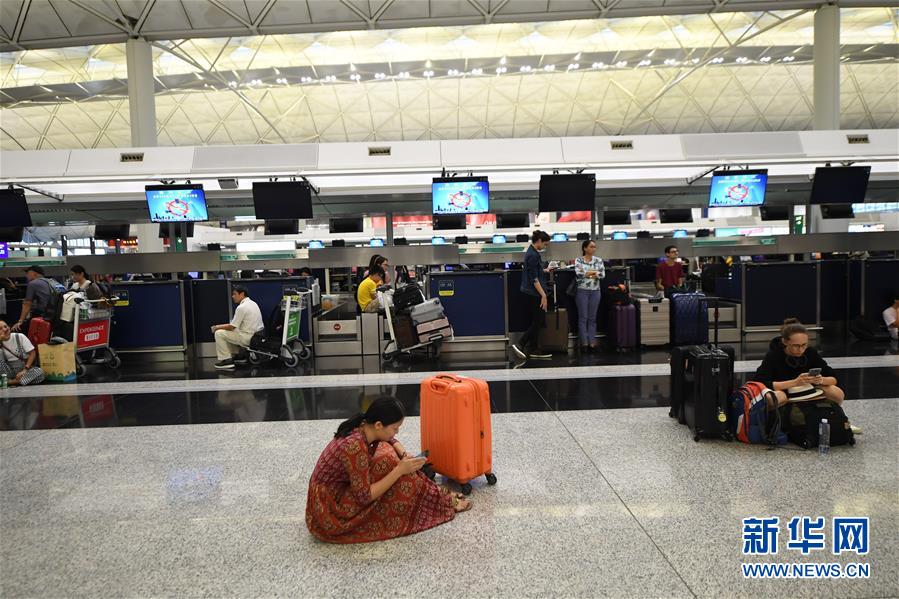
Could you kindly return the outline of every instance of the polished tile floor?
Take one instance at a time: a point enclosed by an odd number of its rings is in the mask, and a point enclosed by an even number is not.
[[[330,546],[314,541],[303,526],[306,485],[317,456],[338,421],[226,423],[192,427],[158,427],[2,432],[0,594],[4,597],[264,597],[810,597],[894,597],[899,595],[899,478],[898,399],[856,400],[847,408],[866,432],[854,448],[834,448],[828,456],[784,448],[775,451],[720,441],[693,443],[687,430],[668,418],[666,408],[510,413],[493,416],[497,486],[475,482],[473,510],[434,530],[389,542],[355,546]],[[781,553],[771,558],[749,559],[742,556],[741,518],[777,515],[784,521],[795,515],[871,517],[871,552],[865,557],[804,556],[785,547],[786,531],[781,531]],[[748,561],[869,563],[870,579],[746,581],[739,567]],[[418,444],[418,419],[410,416],[399,435],[411,449]]]

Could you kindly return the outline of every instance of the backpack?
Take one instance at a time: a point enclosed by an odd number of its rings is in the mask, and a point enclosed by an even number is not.
[[[255,333],[252,337],[249,345],[251,350],[257,350],[271,354],[278,354],[280,351],[283,329],[284,312],[279,303],[273,309],[270,315],[268,323],[265,328]]]
[[[53,326],[60,321],[63,308],[64,300],[63,295],[66,291],[64,287],[56,281],[51,279],[43,278],[47,285],[49,293],[47,303],[44,307],[42,315],[44,319],[49,321]]]
[[[737,389],[731,397],[731,416],[730,421],[735,424],[734,434],[738,440],[750,444],[766,444],[772,447],[787,443],[787,435],[781,429],[781,422],[780,413],[777,407],[777,398],[773,391],[758,382],[749,381]]]
[[[781,409],[781,420],[790,442],[806,449],[818,447],[819,437],[819,424],[822,419],[827,419],[830,426],[831,435],[830,446],[849,445],[855,445],[855,440],[848,419],[840,406],[828,400],[820,401],[796,402],[788,404]]]

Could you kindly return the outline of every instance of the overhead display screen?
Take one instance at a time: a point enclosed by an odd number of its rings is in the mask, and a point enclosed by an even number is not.
[[[768,173],[767,168],[758,170],[744,170],[714,171],[712,178],[709,199],[709,207],[728,207],[759,206],[764,203]]]
[[[202,184],[186,184],[184,185],[164,185],[146,186],[145,190],[150,217],[152,222],[162,223],[206,221],[208,216],[204,190]]]
[[[864,202],[871,170],[871,166],[849,166],[847,167],[818,167],[815,172],[810,200],[810,204],[860,203]]]
[[[311,187],[303,181],[289,181],[287,182],[254,182],[252,189],[255,215],[257,219],[268,220],[280,220],[309,219],[313,217],[313,213],[311,201]]]
[[[487,177],[456,177],[454,178],[435,178],[432,182],[432,211],[434,215],[445,214],[469,214],[486,213],[489,209],[489,186]]]
[[[23,227],[32,226],[32,222],[25,197],[24,190],[16,188],[17,189],[0,189],[0,226],[9,227]]]
[[[564,174],[542,175],[540,179],[538,204],[540,212],[582,211],[591,211],[595,209],[596,178],[594,174]]]

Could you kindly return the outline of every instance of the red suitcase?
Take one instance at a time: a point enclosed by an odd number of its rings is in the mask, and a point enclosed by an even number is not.
[[[488,484],[496,484],[496,478],[492,471],[492,435],[489,391],[486,381],[447,374],[426,378],[421,384],[421,449],[429,451],[429,462],[435,471],[460,484],[465,495],[472,491],[470,481],[481,475],[486,475]]]
[[[27,336],[36,349],[40,344],[44,344],[48,343],[51,337],[52,327],[50,322],[40,317],[35,317],[30,320]]]

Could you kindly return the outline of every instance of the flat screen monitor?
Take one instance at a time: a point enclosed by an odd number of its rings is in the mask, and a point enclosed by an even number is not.
[[[767,169],[759,169],[757,170],[737,170],[715,171],[712,176],[709,195],[709,207],[728,207],[761,206],[764,202],[768,173]]]
[[[127,239],[130,235],[130,224],[96,224],[93,238],[100,240],[116,240]]]
[[[863,203],[864,201],[871,170],[871,166],[850,166],[848,167],[818,167],[815,172],[810,199],[811,204]]]
[[[825,204],[821,205],[821,216],[825,219],[835,219],[839,218],[846,219],[850,219],[854,217],[854,212],[851,204],[841,204]]]
[[[660,210],[660,223],[689,223],[693,222],[692,213],[692,209],[686,208],[688,209],[664,209]]]
[[[470,214],[485,213],[489,211],[489,186],[487,177],[456,177],[452,178],[434,178],[432,182],[432,214]]]
[[[193,222],[185,222],[181,223],[173,223],[175,236],[183,238],[193,237],[194,231],[194,226]],[[165,223],[161,223],[159,229],[159,238],[169,238],[169,224]]]
[[[604,212],[603,219],[603,224],[606,225],[618,226],[623,225],[631,225],[631,215],[630,210],[608,210]]]
[[[447,242],[446,241],[445,237],[441,236],[434,236],[431,240],[431,244],[434,245],[443,245]]]
[[[561,174],[557,175],[541,175],[539,187],[539,212],[590,211],[595,210],[595,202],[596,180],[594,174]]]
[[[369,241],[369,247],[385,247],[385,243],[384,239],[380,238],[371,238]]]
[[[735,227],[719,227],[714,229],[714,233],[715,237],[726,237],[739,236],[740,232],[739,228]]]
[[[686,229],[677,229],[673,231],[673,237],[676,238],[685,238],[689,235],[688,234]]]
[[[303,181],[289,181],[287,182],[254,182],[252,189],[255,214],[256,219],[271,220],[285,220],[308,219],[313,217],[310,186]]]
[[[551,238],[553,242],[564,242],[568,241],[568,234],[566,233],[554,233]]]
[[[0,222],[5,227],[25,227],[32,226],[32,222],[25,197],[24,190],[19,188],[11,189],[0,189]]]
[[[496,225],[497,229],[517,229],[528,228],[530,225],[530,215],[527,213],[515,213],[511,214],[496,214]]]
[[[208,215],[203,184],[184,184],[182,185],[154,185],[146,186],[145,190],[149,214],[152,222],[162,223],[177,222],[195,222],[208,220]]]
[[[435,214],[433,218],[433,230],[462,230],[466,229],[466,216],[463,214],[445,214],[439,215]]]
[[[498,234],[492,236],[492,243],[495,244],[504,244],[508,241],[505,235]]]
[[[13,242],[18,242],[22,241],[24,233],[24,227],[4,227],[0,227],[0,241]]]
[[[612,235],[612,239],[615,240],[626,240],[628,237],[627,233],[623,231],[615,231]]]
[[[329,221],[329,230],[331,234],[342,233],[363,233],[363,218],[336,218]]]
[[[311,249],[322,249],[326,246],[324,246],[324,242],[320,240],[310,240],[309,243],[308,248]]]
[[[763,206],[760,210],[762,221],[768,221],[789,220],[789,206]]]
[[[299,224],[297,220],[281,219],[276,220],[266,220],[264,227],[264,235],[295,235],[299,233]]]

